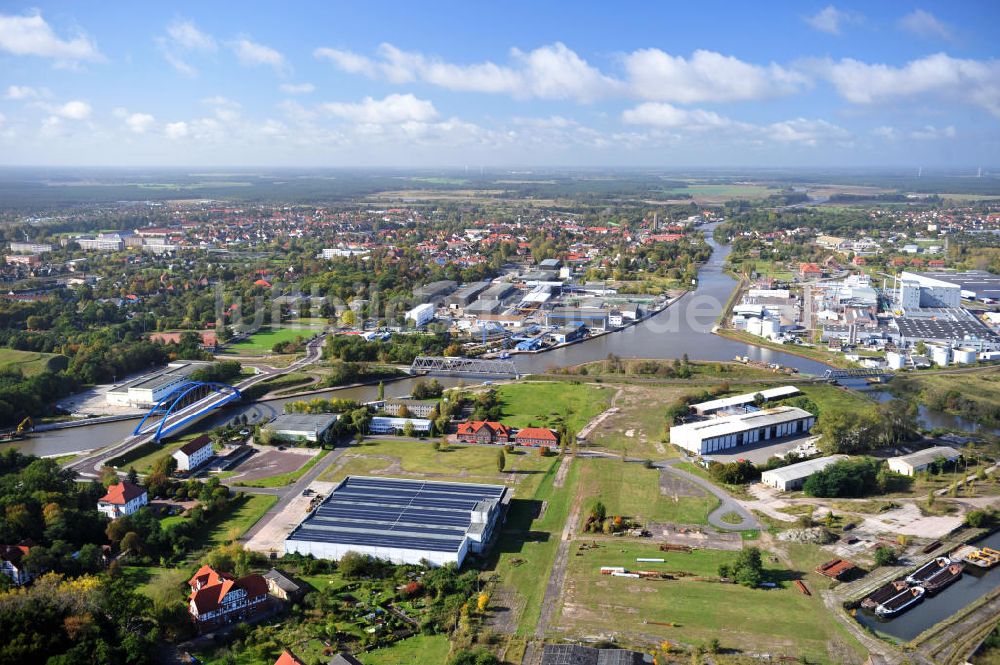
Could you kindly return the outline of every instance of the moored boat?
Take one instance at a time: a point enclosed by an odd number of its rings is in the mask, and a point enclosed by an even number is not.
[[[906,577],[906,581],[912,585],[920,585],[931,576],[936,574],[943,569],[947,568],[952,562],[948,557],[937,557],[921,566]]]
[[[906,589],[895,596],[878,605],[874,612],[879,616],[887,617],[896,615],[906,611],[923,600],[926,590],[920,586],[914,586]]]
[[[964,565],[959,563],[954,563],[929,576],[922,585],[929,593],[934,594],[956,581],[962,576],[964,569]]]
[[[864,598],[861,604],[863,608],[874,610],[883,602],[896,595],[908,588],[908,584],[903,580],[895,580],[880,587]]]

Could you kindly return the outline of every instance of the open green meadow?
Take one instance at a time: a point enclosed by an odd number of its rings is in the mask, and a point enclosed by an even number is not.
[[[608,627],[608,617],[617,617],[615,628],[618,639],[642,641],[652,635],[675,643],[706,645],[714,638],[719,640],[721,647],[805,659],[811,663],[841,663],[861,655],[860,646],[826,610],[816,584],[812,584],[813,596],[800,594],[793,582],[804,574],[788,569],[765,551],[765,579],[778,585],[775,589],[754,589],[717,581],[719,564],[731,562],[736,553],[704,549],[688,553],[661,553],[655,545],[615,541],[599,544],[597,549],[580,550],[580,542],[571,546],[563,604],[556,618],[560,628],[579,634],[596,634]],[[618,578],[600,574],[600,566],[622,566],[630,570],[650,570],[672,574],[673,580]],[[665,563],[637,563],[637,557],[663,558]]]
[[[0,369],[18,369],[27,377],[47,370],[54,372],[66,367],[68,361],[65,357],[58,354],[53,354],[2,348],[0,352]]]
[[[637,463],[628,463],[613,459],[589,458],[576,461],[579,469],[583,500],[579,526],[583,525],[590,507],[597,501],[604,503],[608,514],[632,518],[641,523],[652,521],[682,524],[707,524],[707,515],[719,505],[719,500],[713,495],[692,487],[692,496],[668,496],[660,492],[660,469],[648,469]]]
[[[251,353],[269,353],[276,344],[294,341],[298,337],[308,340],[322,330],[321,326],[303,328],[299,327],[281,327],[265,326],[245,339],[231,344],[227,347],[227,352],[234,354]]]
[[[502,404],[505,423],[514,427],[538,426],[556,428],[563,422],[578,432],[594,417],[607,408],[614,393],[613,388],[590,384],[558,381],[560,382],[521,382],[505,384],[497,387],[497,392]]]
[[[417,635],[397,642],[390,646],[377,649],[359,655],[358,659],[365,665],[397,665],[401,663],[419,663],[429,665],[443,665],[450,650],[450,644],[446,635]]]

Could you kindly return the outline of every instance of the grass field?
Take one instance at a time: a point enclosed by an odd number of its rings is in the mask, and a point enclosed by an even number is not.
[[[531,496],[547,471],[559,463],[559,457],[540,457],[536,454],[520,451],[514,454],[505,454],[506,463],[504,472],[497,472],[497,458],[500,447],[480,446],[450,446],[447,450],[435,451],[431,442],[419,442],[387,439],[383,440],[368,440],[345,451],[337,463],[319,478],[325,481],[338,481],[349,475],[385,474],[395,476],[477,483],[494,483],[515,485],[516,496]]]
[[[2,348],[0,352],[0,368],[18,368],[25,376],[29,376],[40,373],[46,370],[57,371],[61,360],[55,360],[65,358],[56,354],[51,354]]]
[[[504,585],[513,588],[525,605],[517,623],[517,635],[524,636],[532,634],[538,622],[547,582],[550,576],[564,525],[567,520],[571,504],[577,488],[579,460],[575,460],[567,473],[562,487],[555,487],[558,466],[551,467],[532,495],[524,496],[512,502],[496,548],[498,556],[495,567]]]
[[[446,635],[419,635],[400,641],[387,647],[360,654],[358,658],[365,665],[397,665],[401,663],[419,663],[429,665],[444,665],[450,649],[450,644]]]
[[[275,344],[289,342],[301,336],[303,339],[307,340],[320,331],[321,327],[302,329],[304,328],[280,327],[263,327],[258,331],[247,338],[227,346],[227,351],[234,354],[251,353],[270,353]]]
[[[189,434],[176,439],[172,439],[162,444],[158,444],[154,442],[147,442],[116,458],[109,460],[109,464],[123,470],[133,467],[141,474],[147,473],[156,459],[170,455],[188,442],[200,435],[198,434]]]
[[[597,385],[566,382],[519,382],[498,386],[497,391],[502,403],[505,423],[514,427],[540,426],[556,428],[563,421],[578,432],[594,417],[606,409],[614,393],[614,389]]]
[[[731,561],[736,553],[711,550],[696,550],[691,553],[665,553],[650,545],[617,541],[602,545],[596,550],[580,550],[576,542],[571,546],[563,606],[556,617],[559,626],[578,634],[595,634],[607,628],[608,617],[616,617],[615,631],[623,641],[653,635],[675,643],[705,645],[715,637],[724,649],[770,653],[774,656],[804,657],[811,663],[842,663],[847,654],[860,655],[859,647],[827,612],[818,593],[807,597],[797,591],[792,581],[801,574],[787,569],[765,553],[766,578],[780,585],[777,589],[765,590],[707,581],[716,577],[719,564]],[[642,569],[684,574],[707,579],[703,581],[681,576],[673,581],[617,578],[600,575],[600,566],[621,566],[635,570],[641,565]],[[636,557],[663,557],[666,562],[637,564]]]
[[[619,515],[633,518],[642,523],[653,521],[683,524],[707,524],[707,515],[719,505],[718,499],[713,495],[702,493],[698,496],[665,496],[660,491],[660,470],[648,469],[637,463],[626,463],[618,460],[594,458],[588,459],[581,458],[576,462],[579,467],[580,481],[584,498],[579,527],[583,525],[587,512],[592,504],[599,500],[606,506],[608,515]]]
[[[686,388],[680,386],[624,385],[611,388],[620,392],[614,403],[619,411],[605,419],[589,435],[586,446],[617,452],[627,456],[652,459],[664,459],[678,454],[674,448],[662,442],[665,432],[664,406],[688,392]]]
[[[194,548],[207,547],[212,548],[229,542],[241,536],[255,524],[277,501],[279,497],[272,495],[245,495],[241,498],[235,498],[229,512],[212,522],[204,529],[194,537]]]

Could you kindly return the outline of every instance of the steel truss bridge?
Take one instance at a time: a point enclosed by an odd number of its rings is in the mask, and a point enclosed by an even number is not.
[[[223,383],[190,381],[178,385],[146,414],[135,428],[133,435],[142,435],[154,432],[153,440],[159,442],[162,437],[174,432],[203,417],[212,410],[220,408],[228,403],[242,398],[240,391],[234,387]],[[153,421],[147,426],[149,420]]]
[[[477,375],[515,378],[519,376],[518,369],[512,360],[487,359],[452,357],[435,357],[419,356],[414,359],[410,369],[410,373]]]
[[[833,381],[840,379],[875,378],[881,379],[892,376],[892,374],[881,369],[871,368],[856,368],[854,369],[831,369],[826,371],[822,377],[824,380]]]

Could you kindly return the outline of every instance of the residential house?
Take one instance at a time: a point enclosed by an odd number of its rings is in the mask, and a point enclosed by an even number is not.
[[[799,276],[803,279],[817,279],[823,277],[823,272],[819,265],[815,263],[801,263],[799,267]]]
[[[458,441],[466,443],[491,444],[508,444],[511,440],[511,429],[501,423],[490,421],[469,421],[458,425],[457,436]]]
[[[176,451],[172,455],[177,461],[177,471],[191,471],[197,469],[213,456],[213,448],[211,440],[207,435],[201,435],[186,444]]]
[[[275,568],[273,568],[263,575],[268,587],[268,592],[273,596],[285,601],[293,601],[299,599],[304,593],[303,587],[285,573]]]
[[[113,519],[124,516],[131,515],[149,503],[147,489],[126,481],[122,481],[108,487],[105,495],[98,500],[97,507],[98,511]]]
[[[260,574],[251,574],[238,579],[227,573],[220,573],[206,565],[201,567],[189,581],[191,592],[189,596],[189,612],[199,629],[203,629],[247,619],[266,609],[268,596],[268,583]]]
[[[17,545],[0,545],[0,573],[2,573],[12,580],[13,586],[20,586],[26,584],[35,576],[26,570],[23,564],[23,559],[29,552],[33,544],[30,540],[25,540]]]
[[[282,651],[279,657],[275,662],[275,665],[304,665],[306,664],[297,657],[290,650],[286,649]]]
[[[551,430],[547,428],[533,427],[529,427],[519,430],[514,438],[516,444],[520,446],[545,446],[554,447],[558,445],[558,439],[555,433]]]

